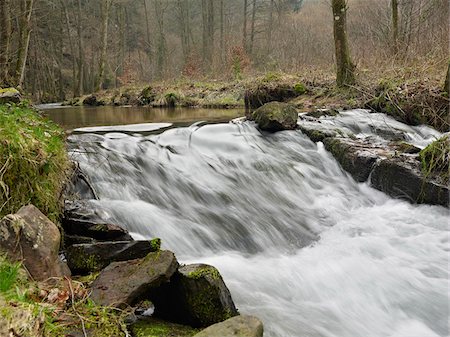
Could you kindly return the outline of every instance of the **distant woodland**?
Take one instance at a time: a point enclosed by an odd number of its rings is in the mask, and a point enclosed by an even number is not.
[[[345,11],[348,48],[352,61],[346,66],[361,70],[376,71],[387,66],[403,66],[425,64],[429,66],[446,64],[448,57],[449,25],[449,0],[208,0],[0,0],[0,85],[19,86],[41,101],[55,101],[103,89],[183,77],[216,79],[236,79],[259,72],[276,71],[295,73],[317,68],[333,70],[336,62],[336,46],[333,39],[333,27],[339,19],[337,12]]]

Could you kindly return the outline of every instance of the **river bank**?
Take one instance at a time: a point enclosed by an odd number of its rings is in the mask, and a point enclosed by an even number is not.
[[[310,112],[320,109],[352,109],[364,107],[377,112],[383,112],[402,122],[412,125],[426,124],[445,132],[450,128],[448,94],[443,92],[443,78],[423,72],[412,72],[408,69],[388,71],[379,74],[367,71],[361,74],[359,82],[353,86],[343,89],[336,88],[333,74],[312,71],[304,74],[294,75],[272,72],[242,80],[228,81],[195,81],[186,79],[170,82],[162,82],[112,89],[83,96],[64,103],[68,105],[125,105],[163,107],[176,107],[230,108],[243,107],[253,109],[273,100],[293,103],[301,111]]]

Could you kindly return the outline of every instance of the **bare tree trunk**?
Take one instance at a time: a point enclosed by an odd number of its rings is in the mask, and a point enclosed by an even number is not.
[[[154,0],[155,11],[158,29],[157,48],[157,55],[156,59],[157,63],[156,75],[160,80],[165,72],[165,64],[167,52],[166,38],[164,32],[164,15],[165,9],[163,6],[163,0]]]
[[[84,90],[84,57],[83,46],[82,29],[83,31],[82,22],[82,11],[81,0],[78,0],[77,5],[78,3],[77,24],[78,49],[78,83],[76,96],[79,96],[83,94]]]
[[[334,22],[333,29],[334,27],[334,35],[337,71],[337,86],[342,87],[355,83],[354,69],[355,67],[351,60],[347,37],[346,24],[347,0],[332,0],[332,7]]]
[[[248,0],[244,0],[244,4],[243,19],[243,40],[242,44],[244,49],[247,50],[247,14]]]
[[[0,85],[7,84],[8,80],[9,58],[10,41],[11,31],[11,25],[10,0],[0,0],[0,24],[1,22],[0,31]]]
[[[69,14],[67,8],[65,4],[65,0],[61,0],[61,5],[64,13],[66,24],[67,35],[68,37],[70,50],[71,54],[72,64],[72,78],[73,96],[75,97],[77,89],[76,83],[76,65],[75,50],[73,42],[73,40],[70,27],[70,21]]]
[[[34,0],[23,0],[21,3],[20,30],[19,33],[19,46],[17,56],[15,83],[18,87],[22,87],[24,82],[26,65],[27,61],[29,46],[31,34],[31,21],[33,10]]]
[[[253,52],[254,41],[255,35],[255,27],[256,9],[256,0],[253,0],[252,8],[252,12],[251,29],[250,42],[249,53],[252,54]]]
[[[270,55],[271,50],[272,46],[272,42],[273,22],[273,15],[275,3],[274,4],[275,0],[270,0],[269,17],[268,27],[267,42],[267,52],[266,50],[267,55]]]
[[[220,54],[221,62],[223,63],[225,60],[224,39],[224,1],[222,0],[220,0]]]
[[[444,84],[444,92],[450,95],[450,61],[449,59],[447,67],[447,71],[446,78]]]
[[[213,0],[202,0],[202,8],[203,30],[203,57],[205,70],[208,71],[211,69],[213,56],[214,40],[214,9]]]
[[[146,25],[146,45],[145,49],[150,65],[152,62],[152,48],[151,37],[150,28],[149,17],[148,13],[147,0],[143,0],[144,10]]]
[[[189,13],[189,8],[187,0],[178,0],[178,6],[180,18],[180,29],[181,33],[180,35],[183,53],[184,62],[186,63],[188,59],[190,52],[190,27],[189,20],[190,22]]]
[[[398,53],[398,34],[399,30],[398,15],[398,0],[391,0],[392,14],[392,41],[393,53],[396,54]]]
[[[101,31],[101,46],[99,62],[99,66],[97,82],[96,89],[97,91],[103,88],[104,81],[105,77],[106,57],[107,50],[108,44],[108,36],[109,14],[111,4],[111,0],[102,0],[101,7],[102,20]]]

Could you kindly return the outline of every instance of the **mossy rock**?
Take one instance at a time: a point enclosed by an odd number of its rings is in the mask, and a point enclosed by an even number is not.
[[[205,327],[225,320],[238,314],[230,293],[223,280],[218,270],[212,266],[201,264],[182,266],[177,273],[173,276],[170,282],[159,289],[157,289],[151,294],[150,299],[155,305],[155,315],[167,320],[196,327]]]
[[[198,331],[198,329],[195,329],[189,326],[173,323],[153,318],[145,318],[138,321],[132,324],[129,328],[131,332],[134,337],[168,337],[172,336],[181,337],[187,337],[194,336]]]
[[[286,103],[276,102],[268,103],[254,111],[252,115],[252,119],[257,123],[259,128],[262,130],[273,132],[284,130],[292,130],[297,128],[298,112],[294,106]]]
[[[19,91],[17,89],[13,88],[0,88],[0,104],[13,103],[19,103],[21,100],[21,95]]]

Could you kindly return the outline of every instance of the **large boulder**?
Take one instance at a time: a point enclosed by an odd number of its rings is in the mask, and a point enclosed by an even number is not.
[[[393,157],[382,160],[375,166],[371,175],[371,185],[375,188],[388,194],[393,197],[405,199],[413,203],[439,205],[447,207],[449,206],[450,187],[449,186],[429,177],[425,177],[420,168],[420,164],[416,158],[409,158],[403,156],[399,157]]]
[[[201,264],[182,266],[177,273],[172,277],[171,282],[165,285],[157,291],[151,293],[151,299],[155,306],[155,315],[167,320],[196,327],[205,327],[225,320],[239,314],[233,302],[231,295],[218,270],[212,266]]]
[[[155,239],[150,241],[129,241],[107,242],[102,242],[82,244],[77,244],[70,246],[66,249],[65,253],[69,268],[73,273],[83,275],[102,270],[112,262],[126,261],[146,257],[149,253],[159,251],[160,247],[160,239]]]
[[[259,128],[262,130],[273,132],[284,130],[292,130],[297,128],[298,112],[294,106],[286,103],[272,102],[268,103],[254,111],[252,115],[252,119],[257,123]]]
[[[144,299],[151,289],[160,287],[163,283],[168,282],[178,267],[178,263],[173,253],[169,251],[161,251],[148,254],[145,258],[122,262],[115,262],[110,264],[107,268],[102,271],[92,285],[92,292],[91,297],[93,301],[99,305],[120,307],[126,305],[132,305]]]
[[[366,145],[348,138],[326,138],[322,140],[326,149],[330,152],[346,171],[350,173],[357,182],[365,182],[368,178],[378,158],[378,155],[372,151],[369,151]]]
[[[17,89],[13,88],[0,88],[0,104],[13,103],[19,103],[21,100],[21,95],[19,91]]]
[[[65,263],[60,260],[58,255],[60,245],[61,237],[58,227],[53,223],[33,205],[29,205],[21,208],[16,214],[4,217],[0,222],[0,250],[6,253],[9,258],[15,261],[22,261],[27,270],[35,280],[44,280],[53,277],[60,277],[70,275],[70,271]]]
[[[263,337],[263,325],[261,321],[257,318],[252,316],[237,316],[220,323],[215,324],[207,328],[194,336],[195,337],[239,337]]]

